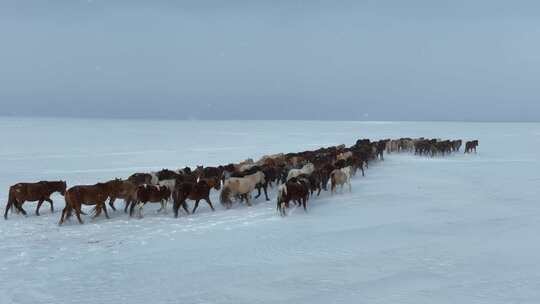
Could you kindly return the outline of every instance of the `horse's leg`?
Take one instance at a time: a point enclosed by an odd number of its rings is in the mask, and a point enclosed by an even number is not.
[[[131,201],[126,199],[124,202],[125,206],[124,207],[124,213],[127,213],[127,211],[129,207],[129,206],[131,203]]]
[[[209,198],[210,197],[205,197],[204,199],[210,207],[212,211],[216,211],[215,210]]]
[[[80,224],[83,224],[83,222],[80,215],[81,215],[81,205],[77,205],[79,206],[76,206],[75,210],[76,216]]]
[[[164,213],[167,214],[168,214],[168,206],[169,200],[167,200],[169,199],[165,200],[164,205]]]
[[[135,206],[139,204],[139,203],[134,201],[132,202],[131,203],[130,209],[129,213],[130,217],[133,216],[133,213]],[[127,204],[126,207],[127,209]]]
[[[139,216],[138,216],[141,220],[143,217],[143,213],[144,203],[139,203],[138,212]]]
[[[102,210],[102,206],[98,203],[97,205],[96,203],[95,209],[95,213],[93,217],[94,220],[96,218],[101,214]]]
[[[307,199],[305,196],[302,200],[303,207],[305,212],[307,212]]]
[[[19,205],[16,201],[15,204],[14,204],[17,210],[23,214],[25,216],[27,216],[27,212],[22,208],[22,203],[20,204]]]
[[[251,197],[251,193],[247,193],[249,194],[246,194],[246,202],[248,206],[252,206],[251,202],[250,201]]]
[[[45,198],[45,201],[49,202],[50,206],[51,213],[54,213],[54,205],[52,199],[48,198]]]
[[[198,207],[200,199],[197,199],[195,203],[195,205],[192,211],[192,213],[193,215]]]
[[[175,218],[179,217],[178,216],[178,212],[180,203],[177,201],[176,200],[173,204],[173,213]]]
[[[63,224],[65,215],[68,207],[67,206],[63,208],[60,220],[59,221],[58,225],[62,225]]]
[[[8,212],[11,208],[12,210],[13,204],[13,202],[9,201],[8,202],[6,206],[4,216],[5,220],[9,219],[8,218]]]
[[[107,219],[110,219],[107,209],[107,207],[105,201],[101,204],[103,209],[103,210]]]
[[[351,182],[350,179],[347,181],[349,188],[349,192],[352,192]]]
[[[39,210],[41,206],[43,203],[43,199],[40,199],[38,202],[37,207],[35,212],[36,216],[37,216],[41,215],[39,214]]]
[[[261,185],[257,185],[258,194],[255,196],[255,199],[259,198],[261,194]]]
[[[265,184],[263,187],[264,192],[266,200],[267,201],[269,201],[270,200],[268,196],[267,190],[268,186],[268,184]]]
[[[114,203],[116,199],[116,197],[112,196],[111,195],[109,202],[109,206],[114,210],[112,211],[116,211],[116,209],[114,205]]]

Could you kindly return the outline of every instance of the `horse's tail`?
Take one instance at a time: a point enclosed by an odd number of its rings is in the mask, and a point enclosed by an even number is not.
[[[285,195],[287,195],[287,188],[286,184],[281,184],[278,189],[277,198],[278,204],[280,203]]]
[[[12,205],[17,203],[15,196],[15,189],[12,187],[10,187],[8,198],[8,200],[6,204],[4,216],[5,220],[9,219],[8,218],[8,211],[12,208],[16,208],[16,207]]]
[[[336,171],[332,171],[330,174],[331,190],[332,193],[336,185],[336,181],[335,177]]]
[[[226,205],[230,202],[230,198],[229,197],[231,193],[231,190],[229,186],[227,185],[225,186],[224,186],[220,194],[220,202],[222,205]]]

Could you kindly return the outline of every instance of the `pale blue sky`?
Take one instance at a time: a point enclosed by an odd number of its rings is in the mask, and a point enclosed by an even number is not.
[[[223,1],[75,1],[42,1],[0,0],[0,115],[178,118],[183,119],[286,119],[540,121],[540,4],[536,1],[421,1]]]

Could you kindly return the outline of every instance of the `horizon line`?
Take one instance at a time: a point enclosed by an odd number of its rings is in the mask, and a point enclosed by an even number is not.
[[[156,120],[165,121],[182,121],[186,122],[193,121],[301,121],[324,122],[363,122],[367,123],[374,122],[393,122],[397,123],[404,122],[427,122],[470,123],[540,123],[540,120],[525,120],[521,121],[509,120],[470,120],[466,119],[460,120],[393,120],[384,119],[376,120],[372,120],[332,119],[241,119],[219,119],[197,118],[196,117],[190,118],[151,117],[144,117],[112,116],[108,117],[98,116],[85,116],[63,115],[59,116],[51,115],[43,115],[39,116],[27,115],[18,115],[0,114],[0,118],[13,118],[30,119],[34,118],[49,119],[68,119],[91,120],[125,120],[158,121]]]

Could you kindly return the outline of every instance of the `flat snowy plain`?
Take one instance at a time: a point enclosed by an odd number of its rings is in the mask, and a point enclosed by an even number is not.
[[[430,137],[480,139],[478,155],[457,154],[443,159],[391,154],[384,161],[371,166],[365,177],[354,177],[352,192],[331,196],[327,192],[309,201],[309,214],[298,209],[285,219],[276,215],[274,190],[271,203],[260,199],[252,208],[237,205],[231,210],[224,210],[213,193],[216,212],[212,212],[203,204],[197,214],[174,219],[171,214],[156,214],[157,206],[146,207],[144,219],[129,218],[122,211],[112,212],[112,220],[85,218],[85,225],[79,225],[75,219],[60,228],[57,224],[63,204],[62,196],[54,195],[56,212],[51,214],[45,202],[40,218],[33,215],[36,203],[25,203],[28,218],[12,213],[8,221],[0,220],[0,303],[399,303],[540,303],[540,157],[540,124],[368,122],[250,121],[238,122],[1,118],[0,177],[0,197],[4,207],[9,185],[23,181],[66,179],[69,185],[93,183],[145,171],[186,166],[223,164],[272,153],[297,151],[344,143],[350,145],[360,138]]]

